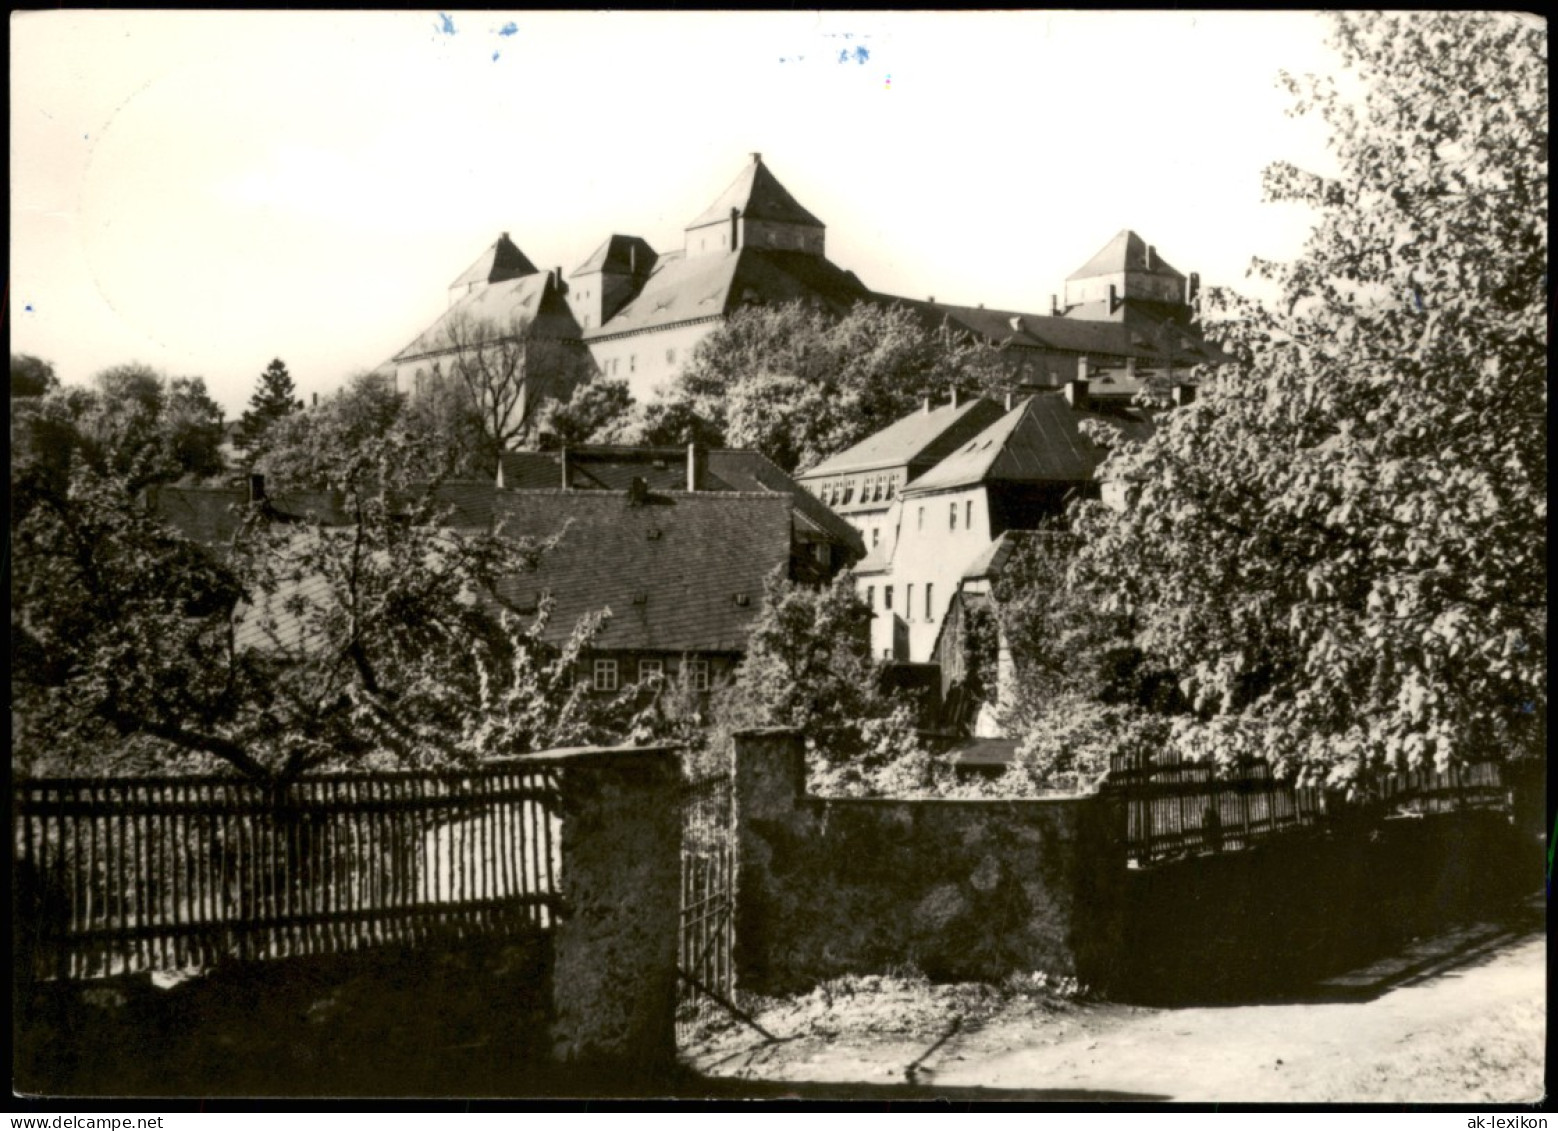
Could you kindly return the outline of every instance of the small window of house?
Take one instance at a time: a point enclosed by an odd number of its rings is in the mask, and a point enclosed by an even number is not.
[[[660,659],[640,659],[638,667],[639,682],[646,682],[652,679],[657,679],[662,677],[664,673],[664,662]]]
[[[917,529],[922,530],[924,529],[925,514],[925,506],[918,507],[917,524]]]
[[[966,529],[972,529],[973,511],[973,500],[971,499],[966,501],[965,506],[965,520],[964,524]]]
[[[879,544],[880,536],[880,527],[873,527],[871,534],[871,545],[874,547]]]
[[[883,608],[890,611],[893,607],[893,586],[884,586],[883,593]]]
[[[925,590],[925,619],[928,623],[934,619],[933,590],[933,585],[930,583],[926,583]]]
[[[629,373],[636,372],[636,355],[629,355]]]
[[[618,661],[614,658],[598,658],[594,661],[593,670],[593,686],[596,691],[607,692],[616,691],[618,687]]]
[[[911,621],[914,605],[914,587],[912,583],[905,586],[905,612]]]
[[[874,586],[867,586],[865,593],[865,602],[868,607],[874,608]]]
[[[949,525],[949,529],[955,531],[958,527],[958,510],[956,500],[950,504]]]
[[[888,479],[886,493],[886,497],[889,501],[894,498],[896,486],[896,475]]]
[[[683,662],[683,671],[687,686],[691,691],[708,691],[710,684],[710,673],[708,660],[690,659]]]

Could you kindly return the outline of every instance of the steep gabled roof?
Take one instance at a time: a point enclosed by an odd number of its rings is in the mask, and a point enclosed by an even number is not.
[[[947,323],[991,342],[1022,348],[1111,357],[1134,357],[1159,364],[1165,359],[1182,368],[1219,358],[1217,349],[1202,340],[1194,329],[1182,324],[1165,304],[1129,299],[1124,305],[1126,316],[1120,321],[1106,321],[1082,317],[1045,315],[891,298],[933,324]]]
[[[184,487],[169,485],[157,485],[147,489],[145,498],[148,509],[168,526],[192,541],[209,546],[229,545],[242,525],[249,496],[246,488],[208,487]],[[268,494],[264,501],[267,516],[273,521],[286,522],[314,521],[333,526],[347,522],[339,494],[327,491],[297,491]]]
[[[551,273],[538,273],[493,284],[462,297],[445,311],[431,326],[395,355],[393,361],[402,362],[448,350],[446,333],[450,326],[463,318],[475,323],[488,323],[505,329],[523,323],[526,338],[577,340],[581,334],[579,325],[551,280]]]
[[[449,286],[454,287],[465,286],[474,283],[493,283],[535,274],[537,269],[505,232],[467,269]]]
[[[585,338],[592,340],[614,334],[727,315],[748,302],[773,303],[813,298],[838,313],[845,313],[854,302],[869,299],[869,293],[855,276],[818,257],[799,252],[746,247],[732,253],[685,258],[680,252],[662,255],[642,289],[602,326],[586,331]]]
[[[702,213],[686,226],[691,229],[728,219],[733,208],[745,219],[773,221],[823,228],[823,223],[797,202],[758,157],[747,166],[731,185]]]
[[[905,495],[957,488],[985,482],[1084,482],[1090,480],[1107,452],[1084,435],[1080,425],[1087,420],[1107,422],[1118,428],[1127,440],[1142,440],[1152,433],[1152,424],[1144,412],[1127,405],[1092,405],[1085,409],[1073,408],[1059,392],[1038,394],[1024,401],[905,489]]]
[[[739,493],[766,490],[788,494],[801,525],[812,527],[829,539],[849,547],[857,556],[865,555],[864,539],[854,527],[808,491],[795,479],[759,452],[751,450],[713,450],[708,453],[708,472]]]
[[[627,275],[647,274],[656,262],[657,254],[648,242],[637,236],[613,234],[579,267],[570,274],[570,279],[597,272]]]
[[[933,406],[930,411],[916,410],[854,445],[833,455],[805,472],[802,478],[806,480],[855,471],[902,466],[913,468],[928,467],[947,455],[963,442],[995,421],[1005,411],[999,403],[983,398],[969,398],[956,405],[949,403]]]
[[[1130,229],[1124,229],[1114,237],[1082,267],[1067,277],[1070,281],[1126,272],[1137,274],[1162,275],[1183,279],[1183,275],[1154,252],[1152,265],[1147,264],[1148,243]]]
[[[562,533],[557,546],[542,556],[537,569],[502,583],[501,595],[522,609],[533,605],[543,593],[551,593],[556,603],[545,636],[558,644],[567,639],[580,617],[609,608],[613,615],[594,646],[606,650],[730,653],[744,651],[751,623],[761,608],[766,577],[788,565],[790,549],[790,500],[779,494],[655,492],[645,505],[631,506],[626,491],[499,491],[495,501],[506,534],[542,537]]]

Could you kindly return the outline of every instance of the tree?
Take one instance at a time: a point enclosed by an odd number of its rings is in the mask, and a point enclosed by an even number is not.
[[[1098,601],[1130,617],[1132,643],[1179,678],[1193,711],[1174,720],[1174,739],[1188,754],[1229,761],[1263,754],[1287,769],[1364,784],[1376,770],[1544,752],[1546,700],[1546,449],[1547,77],[1544,26],[1517,14],[1333,13],[1335,47],[1363,85],[1359,99],[1344,98],[1330,82],[1286,80],[1302,111],[1324,116],[1340,174],[1325,178],[1282,164],[1267,171],[1269,197],[1309,205],[1319,221],[1296,263],[1255,265],[1282,296],[1270,303],[1214,294],[1211,333],[1224,339],[1236,361],[1204,376],[1196,404],[1171,412],[1147,444],[1117,452],[1102,471],[1136,485],[1123,514],[1094,505],[1077,523],[1084,542],[1072,578]]]
[[[763,605],[749,632],[746,655],[731,686],[717,698],[715,728],[723,737],[748,728],[778,726],[799,728],[807,738],[813,787],[827,793],[895,793],[929,785],[935,767],[917,741],[911,706],[893,701],[880,690],[880,665],[871,658],[868,631],[872,612],[856,592],[852,576],[842,573],[828,587],[816,588],[795,583],[776,573],[766,584]]]
[[[269,482],[282,490],[344,488],[343,473],[359,464],[357,456],[368,445],[385,440],[401,428],[417,434],[405,425],[406,401],[390,383],[375,373],[359,373],[308,411],[289,414],[273,423],[256,455],[254,469],[264,474]],[[420,466],[407,469],[407,473],[433,476],[448,467],[440,444],[416,446]]]
[[[11,377],[11,399],[40,397],[58,387],[59,383],[53,367],[50,363],[31,355],[12,354],[10,363]]]
[[[546,544],[447,527],[435,483],[417,484],[404,474],[421,459],[414,440],[397,433],[363,443],[341,477],[345,525],[271,523],[262,504],[253,505],[231,550],[218,555],[167,530],[115,482],[78,467],[64,496],[40,503],[16,530],[12,612],[13,713],[22,768],[87,771],[126,761],[140,767],[229,765],[253,777],[285,779],[319,766],[469,764],[484,755],[608,739],[616,735],[594,701],[570,680],[574,665],[603,620],[588,618],[561,649],[544,643],[548,606],[534,616],[518,616],[499,597],[498,582],[532,567]]]
[[[462,386],[481,431],[483,471],[494,474],[501,454],[535,433],[537,413],[548,400],[567,399],[575,387],[590,378],[595,367],[582,343],[556,340],[536,335],[529,320],[520,316],[506,323],[456,313],[447,320],[441,333],[439,371]]]
[[[906,413],[926,395],[943,396],[949,387],[982,388],[1000,383],[1005,371],[996,349],[934,329],[903,306],[861,302],[840,318],[804,302],[740,309],[698,345],[688,365],[660,400],[649,405],[645,420],[654,427],[664,420],[704,420],[729,446],[757,448],[787,471],[813,464],[881,428]]]
[[[633,420],[635,404],[625,380],[597,378],[577,385],[568,398],[549,401],[538,416],[535,428],[536,435],[550,435],[563,444],[572,446],[589,443],[616,443],[624,440]]]
[[[296,398],[294,383],[283,360],[277,358],[272,361],[261,375],[250,399],[249,406],[240,419],[236,444],[251,466],[262,450],[267,434],[275,424],[303,408],[303,402]]]

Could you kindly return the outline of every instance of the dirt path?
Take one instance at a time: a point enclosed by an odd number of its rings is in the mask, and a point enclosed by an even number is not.
[[[860,994],[858,1005],[830,1003],[834,1029],[807,1000],[764,1014],[763,1021],[777,1034],[802,1033],[798,1039],[762,1047],[745,1038],[723,1042],[698,1056],[698,1066],[708,1075],[771,1081],[880,1085],[909,1083],[960,1097],[1038,1095],[1200,1102],[1534,1102],[1542,1098],[1545,1027],[1546,935],[1529,917],[1519,924],[1477,924],[1419,943],[1388,959],[1305,991],[1304,999],[1288,1003],[1154,1010],[1127,1006],[1020,1000],[961,1025],[955,999],[922,1006]]]

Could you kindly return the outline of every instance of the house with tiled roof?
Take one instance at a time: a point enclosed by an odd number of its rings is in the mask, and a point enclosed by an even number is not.
[[[1063,514],[1070,501],[1104,494],[1095,473],[1107,454],[1106,442],[1142,441],[1154,429],[1150,413],[1122,394],[1094,394],[1084,382],[1074,380],[1062,388],[998,402],[983,398],[921,409],[805,474],[801,482],[828,500],[843,479],[846,499],[852,490],[866,491],[869,510],[845,512],[852,520],[870,523],[870,553],[854,570],[859,590],[873,608],[872,647],[877,656],[919,663],[931,661],[949,604],[972,570],[997,553],[1007,532],[1033,529]],[[892,498],[878,494],[873,479],[889,467],[902,467]],[[925,468],[925,453],[940,457]]]
[[[699,342],[741,307],[799,300],[842,314],[859,301],[901,303],[932,324],[1001,346],[1015,386],[1057,387],[1079,378],[1100,389],[1136,392],[1149,377],[1170,384],[1183,380],[1192,368],[1221,356],[1196,333],[1191,317],[1199,279],[1173,269],[1139,234],[1121,231],[1065,282],[1044,314],[915,300],[875,291],[826,257],[826,226],[781,183],[759,153],[755,154],[732,183],[684,227],[680,246],[659,252],[642,236],[612,233],[565,279],[561,268],[541,272],[505,234],[451,285],[451,309],[389,362],[399,388],[408,391],[446,365],[448,326],[462,320],[485,319],[502,328],[520,324],[531,337],[586,350],[597,372],[626,382],[640,402],[679,374]],[[545,392],[538,389],[526,401],[532,407]]]

